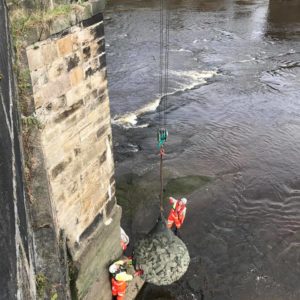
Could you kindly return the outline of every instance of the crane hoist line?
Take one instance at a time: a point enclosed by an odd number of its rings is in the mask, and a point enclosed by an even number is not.
[[[157,145],[159,149],[160,157],[160,213],[156,223],[150,232],[143,238],[136,241],[134,248],[135,265],[137,269],[141,269],[144,271],[142,278],[147,282],[157,285],[168,285],[180,279],[186,273],[190,261],[190,257],[186,246],[183,241],[176,236],[167,225],[163,213],[163,158],[165,154],[164,146],[168,136],[166,110],[167,110],[168,92],[169,51],[169,39],[170,11],[168,5],[168,0],[160,0],[160,51],[159,86],[160,104],[158,108],[159,116],[159,122],[157,132]]]
[[[160,151],[160,211],[162,216],[163,208],[163,157],[165,153],[164,146],[168,136],[167,123],[167,117],[166,113],[168,102],[168,83],[169,61],[169,37],[170,19],[169,0],[160,0],[160,44],[159,73],[159,90],[160,104],[158,109],[159,115],[159,122],[157,132],[157,145]]]

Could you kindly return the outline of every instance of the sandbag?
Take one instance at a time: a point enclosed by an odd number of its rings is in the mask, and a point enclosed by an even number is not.
[[[160,217],[157,223],[146,237],[136,242],[134,249],[134,255],[136,267],[141,269],[144,271],[143,278],[145,281],[156,285],[168,285],[180,279],[186,273],[190,260],[188,250],[183,241],[176,236],[174,234],[171,230],[167,228],[165,218]]]

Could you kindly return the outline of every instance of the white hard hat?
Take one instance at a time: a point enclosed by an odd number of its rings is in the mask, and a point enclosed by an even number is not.
[[[187,202],[187,199],[185,198],[181,198],[181,202],[184,204],[188,203]]]
[[[116,273],[119,268],[119,266],[115,264],[112,264],[109,268],[109,272],[112,274]]]

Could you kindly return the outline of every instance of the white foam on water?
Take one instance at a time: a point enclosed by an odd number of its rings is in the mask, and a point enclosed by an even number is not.
[[[179,48],[181,49],[173,49],[170,51],[175,52],[186,52],[193,53],[191,50],[187,49]]]
[[[252,58],[239,61],[236,63],[245,63],[249,62],[256,61],[256,58],[252,57]]]
[[[145,105],[139,109],[133,112],[130,112],[123,115],[116,115],[112,120],[112,124],[122,126],[125,128],[133,128],[131,127],[138,128],[144,128],[149,126],[149,124],[141,124],[137,125],[138,121],[138,117],[139,117],[147,113],[155,111],[159,105],[160,101],[160,99],[159,98]]]
[[[167,95],[174,95],[175,93],[188,91],[198,86],[207,82],[207,79],[211,78],[217,75],[217,71],[211,71],[213,70],[209,71],[171,71],[170,74],[175,77],[177,82],[182,82],[179,89],[175,89]],[[138,118],[147,113],[154,112],[158,108],[161,99],[158,98],[143,106],[135,111],[131,112],[121,115],[116,115],[112,120],[112,124],[116,125],[121,126],[127,129],[130,128],[144,128],[149,126],[149,124],[138,124]]]

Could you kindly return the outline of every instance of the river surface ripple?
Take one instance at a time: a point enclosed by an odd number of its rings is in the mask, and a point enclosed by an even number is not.
[[[166,288],[157,289],[157,295],[146,288],[141,299],[159,299],[270,300],[300,300],[300,58],[300,1],[228,0],[176,1],[171,6],[170,53],[170,94],[166,113],[170,137],[167,148],[166,166],[179,175],[197,174],[212,175],[217,179],[210,186],[191,195],[186,222],[182,234],[191,254],[192,262],[188,272],[180,282]],[[111,107],[113,121],[115,156],[118,176],[131,171],[141,175],[156,166],[155,131],[158,120],[157,108],[159,104],[158,89],[159,18],[158,1],[111,0],[106,15],[106,38]]]

